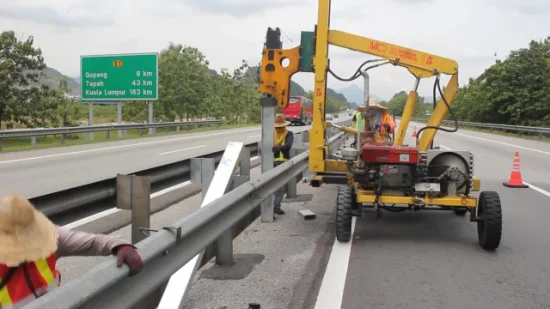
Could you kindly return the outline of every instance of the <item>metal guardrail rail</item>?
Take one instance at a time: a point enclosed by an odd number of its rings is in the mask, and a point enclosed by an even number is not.
[[[0,139],[10,138],[39,136],[78,133],[100,132],[105,131],[124,130],[158,128],[171,127],[181,127],[201,125],[209,125],[222,124],[224,120],[205,120],[203,121],[168,122],[160,123],[124,124],[110,125],[81,126],[75,127],[48,128],[30,129],[6,130],[0,130]]]
[[[117,268],[114,257],[54,291],[45,295],[29,305],[28,309],[51,308],[65,309],[72,308],[131,308],[141,302],[169,281],[171,276],[204,250],[209,245],[221,237],[265,200],[308,168],[309,151],[305,151],[285,163],[262,174],[257,178],[244,183],[211,202],[169,227],[157,231],[136,245],[144,262],[144,267],[141,273],[128,278],[129,268]],[[337,133],[328,140],[329,148],[339,146],[344,133]]]
[[[550,134],[550,127],[541,127],[523,126],[509,125],[503,124],[483,123],[460,121],[458,121],[458,125],[461,126],[471,127],[478,128],[490,129],[502,131],[509,131],[521,133],[541,134]],[[449,120],[445,120],[441,123],[448,126],[454,126],[455,121]],[[412,118],[411,121],[423,122],[427,122],[429,118]]]

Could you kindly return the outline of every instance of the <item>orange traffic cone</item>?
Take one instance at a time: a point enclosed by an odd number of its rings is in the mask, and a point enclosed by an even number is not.
[[[523,183],[520,168],[519,152],[515,152],[515,156],[511,173],[510,177],[507,183],[503,183],[504,186],[514,188],[529,188],[529,186]]]
[[[412,137],[416,137],[417,135],[416,127],[414,127],[414,130],[412,134]]]

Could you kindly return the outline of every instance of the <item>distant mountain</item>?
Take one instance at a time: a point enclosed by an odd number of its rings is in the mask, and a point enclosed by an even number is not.
[[[68,76],[64,75],[55,69],[53,68],[47,67],[42,72],[45,74],[39,78],[38,84],[43,85],[47,85],[51,88],[54,89],[58,88],[61,78],[65,78],[67,81],[67,85],[70,90],[70,94],[75,95],[80,94],[80,86],[78,82],[74,79]],[[37,84],[32,85],[36,86]]]
[[[355,84],[351,84],[351,85],[345,88],[339,90],[339,92],[343,94],[349,101],[350,102],[357,104],[363,104],[364,96],[364,91],[362,88]],[[370,94],[370,98],[380,101],[380,100],[376,95]]]

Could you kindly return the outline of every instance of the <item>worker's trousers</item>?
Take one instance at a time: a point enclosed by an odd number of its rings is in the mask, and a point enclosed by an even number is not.
[[[281,204],[283,200],[284,196],[286,192],[286,185],[285,185],[275,192],[274,197],[274,208],[275,210],[281,208]]]
[[[284,198],[284,196],[286,192],[286,184],[285,184],[275,192],[274,197],[274,208],[275,210],[281,208],[281,204]],[[275,167],[285,162],[274,162],[274,167]]]

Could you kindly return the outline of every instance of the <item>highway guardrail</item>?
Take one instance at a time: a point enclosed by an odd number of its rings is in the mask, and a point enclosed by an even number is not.
[[[241,220],[259,207],[262,202],[271,196],[280,188],[296,178],[308,168],[309,151],[304,151],[286,162],[262,174],[255,179],[242,183],[220,197],[213,196],[211,201],[194,212],[170,226],[155,231],[136,245],[144,262],[144,269],[138,274],[129,278],[127,267],[117,268],[115,256],[66,284],[31,303],[28,308],[57,308],[61,309],[76,308],[131,308],[144,302],[167,283],[172,276],[205,250],[211,244],[219,239]],[[223,182],[224,188],[229,180],[216,172],[205,196],[206,201],[211,188],[215,189]],[[329,148],[339,144],[344,134],[340,132],[331,137],[328,141]],[[222,167],[229,161],[224,154]]]
[[[30,200],[37,208],[50,217],[64,215],[69,212],[99,204],[107,205],[111,205],[115,204],[116,189],[116,174],[112,177],[99,181],[62,190],[39,196],[29,196]],[[190,179],[190,158],[164,165],[156,166],[147,169],[128,173],[139,176],[149,176],[152,186],[168,186],[171,184],[181,183]],[[261,152],[258,143],[249,143],[244,145],[249,151],[251,156],[256,156]],[[214,158],[217,165],[221,159],[224,151],[220,151],[201,155],[200,158]],[[329,138],[335,133],[331,130],[327,130],[327,137]],[[348,120],[343,120],[338,123],[346,123],[351,122]]]
[[[485,123],[470,122],[462,121],[458,121],[458,125],[460,126],[476,128],[488,129],[502,131],[522,133],[537,134],[541,137],[546,134],[550,134],[550,127],[543,127],[521,126],[503,124]],[[447,126],[455,126],[455,121],[451,120],[445,120],[441,123]],[[412,118],[411,121],[422,122],[427,122],[429,118]]]
[[[176,127],[177,130],[182,127],[193,127],[206,126],[221,125],[224,120],[202,120],[198,121],[171,122],[153,123],[120,124],[112,125],[103,125],[83,126],[52,128],[25,129],[5,130],[0,130],[0,151],[1,149],[2,140],[12,138],[30,137],[32,146],[36,145],[36,136],[61,135],[61,143],[64,144],[66,135],[71,134],[101,132],[106,132],[106,138],[110,139],[110,132],[115,130],[122,131],[139,129],[139,135],[142,136],[145,129],[151,129],[172,127]]]

